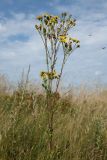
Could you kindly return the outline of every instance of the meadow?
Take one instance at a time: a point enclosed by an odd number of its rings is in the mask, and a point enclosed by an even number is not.
[[[10,92],[11,85],[8,84],[6,78],[1,75],[0,82],[0,160],[107,160],[107,89],[96,89],[92,91],[81,89],[76,90],[74,89],[67,93],[60,93],[60,96],[58,98],[58,102],[54,109],[54,119],[53,126],[54,130],[53,137],[53,148],[50,154],[48,147],[48,143],[46,107],[46,99],[44,91],[39,91],[38,88],[32,89],[26,85],[20,83],[14,91]]]

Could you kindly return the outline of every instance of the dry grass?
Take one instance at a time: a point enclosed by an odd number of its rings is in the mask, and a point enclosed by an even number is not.
[[[48,151],[47,120],[45,109],[45,98],[44,94],[38,94],[38,90],[30,91],[18,88],[16,92],[11,95],[6,91],[1,90],[0,93],[0,160],[107,160],[107,91],[105,90],[97,92],[86,92],[82,90],[78,95],[74,94],[71,92],[66,95],[62,95],[58,103],[55,107],[54,126],[54,148],[51,154]],[[2,88],[0,85],[0,89]]]

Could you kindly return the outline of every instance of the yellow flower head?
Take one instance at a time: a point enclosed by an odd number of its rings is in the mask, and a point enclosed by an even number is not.
[[[59,18],[59,16],[54,16],[54,19],[58,20]]]
[[[43,71],[40,73],[40,75],[42,79],[46,79],[47,77],[47,73]]]
[[[70,40],[74,41],[73,42],[77,43],[81,42],[79,40],[74,38],[70,38]]]
[[[50,20],[51,23],[56,23],[57,22],[55,18],[53,16]]]
[[[54,78],[57,79],[59,78],[59,76],[54,69],[53,74]]]
[[[59,37],[59,41],[63,43],[68,43],[69,39],[66,35],[60,35]]]
[[[53,80],[54,79],[58,79],[59,77],[60,76],[56,73],[55,69],[53,72],[46,72],[42,71],[40,74],[41,78],[44,79],[49,79]]]
[[[53,79],[58,79],[59,77],[59,75],[57,74],[55,70],[54,71],[49,73],[49,75],[50,77],[48,78]]]
[[[60,17],[56,16],[50,16],[49,21],[49,25],[53,24],[58,23],[58,18]]]
[[[38,20],[42,20],[44,18],[42,16],[38,16],[36,17]]]

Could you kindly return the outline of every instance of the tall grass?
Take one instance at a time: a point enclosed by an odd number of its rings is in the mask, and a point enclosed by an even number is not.
[[[107,91],[105,90],[99,93],[95,92],[87,92],[83,91],[77,94],[70,92],[67,94],[61,96],[57,105],[54,109],[55,113],[54,122],[54,133],[53,138],[54,146],[53,150],[50,155],[48,149],[47,118],[45,108],[46,107],[45,96],[43,93],[38,93],[38,90],[33,91],[19,88],[11,94],[1,91],[0,98],[0,160],[107,160]]]

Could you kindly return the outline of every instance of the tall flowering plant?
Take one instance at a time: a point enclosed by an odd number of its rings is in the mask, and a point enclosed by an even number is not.
[[[53,102],[51,98],[52,97],[56,98],[55,97],[55,95],[57,95],[64,67],[64,66],[68,59],[71,54],[75,49],[80,47],[80,41],[77,39],[69,35],[69,30],[75,26],[76,24],[76,20],[71,17],[73,16],[66,14],[68,13],[62,13],[61,16],[56,16],[48,14],[44,14],[37,17],[38,22],[39,23],[35,25],[35,27],[39,34],[42,40],[43,44],[45,48],[46,62],[47,70],[45,71],[41,71],[40,75],[42,80],[42,85],[46,92],[47,97],[46,101],[48,114],[48,129],[50,137],[49,140],[49,146],[50,150],[52,149],[53,145],[53,121],[54,113],[53,109],[55,104],[56,99],[55,98]],[[59,74],[56,70],[56,66],[58,65],[58,56],[60,47],[62,47],[63,52],[62,65],[61,63]]]

